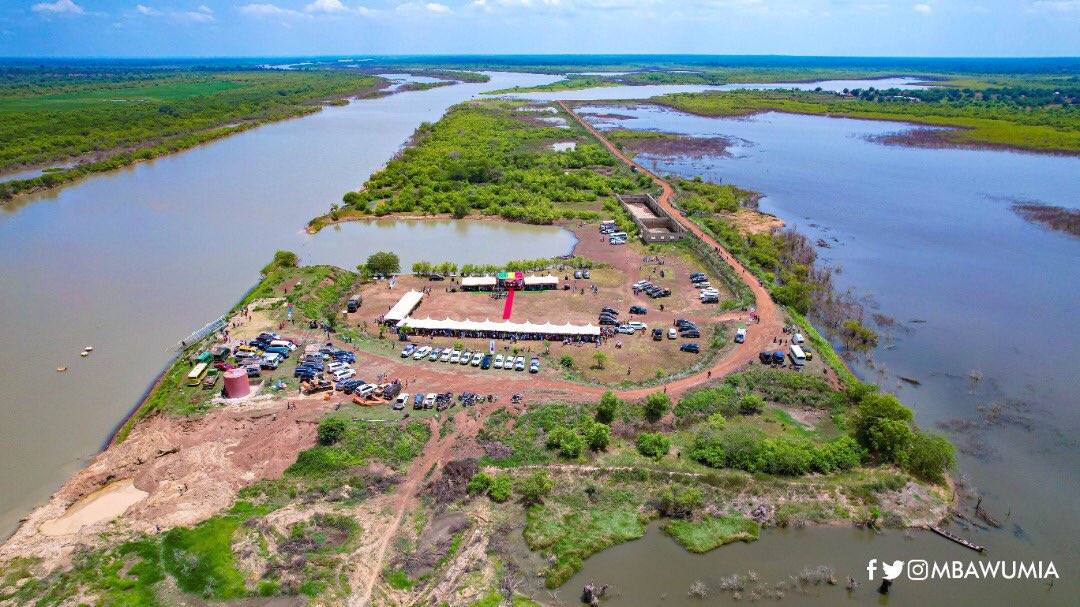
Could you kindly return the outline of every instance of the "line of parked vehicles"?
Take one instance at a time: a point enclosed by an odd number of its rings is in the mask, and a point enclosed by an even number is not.
[[[647,280],[641,280],[634,284],[633,288],[640,292],[644,292],[648,297],[655,299],[663,297],[668,297],[672,294],[669,289],[655,285]]]
[[[401,358],[412,358],[416,360],[426,359],[432,362],[443,362],[465,366],[478,367],[485,370],[490,368],[523,371],[527,368],[530,373],[538,373],[540,369],[540,361],[538,357],[532,357],[527,365],[525,356],[508,354],[491,354],[478,351],[472,352],[449,348],[445,348],[408,344],[402,349]]]
[[[702,303],[719,303],[719,291],[713,287],[704,273],[696,272],[690,274],[690,280],[693,285],[700,290],[699,298]]]
[[[622,323],[618,320],[619,312],[610,306],[604,306],[601,310],[599,317],[599,324],[616,327],[616,333],[632,335],[640,331],[648,331],[647,323],[635,320]],[[687,319],[676,319],[675,327],[669,328],[666,332],[668,339],[673,340],[680,338],[689,339],[696,339],[702,336],[696,323]],[[680,346],[680,351],[695,353],[700,353],[700,346],[695,343],[685,343]],[[658,327],[650,331],[653,341],[663,341],[665,334],[665,329]],[[646,315],[648,310],[643,306],[635,305],[630,307],[630,315]]]
[[[605,220],[601,222],[599,229],[600,233],[608,236],[609,245],[627,245],[628,237],[627,233],[619,231],[614,220]]]

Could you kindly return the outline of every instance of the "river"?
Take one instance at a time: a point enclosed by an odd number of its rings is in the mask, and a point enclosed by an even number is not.
[[[856,374],[894,393],[917,411],[916,422],[928,428],[960,419],[970,421],[975,428],[952,435],[963,448],[958,466],[963,478],[984,497],[984,508],[1006,521],[1003,530],[952,529],[990,550],[982,557],[921,531],[910,541],[891,531],[884,542],[865,543],[865,534],[847,528],[765,533],[757,546],[728,546],[702,557],[670,550],[671,541],[658,534],[594,557],[568,585],[569,591],[592,579],[636,591],[624,605],[653,605],[662,592],[681,601],[694,577],[709,578],[754,567],[775,581],[810,565],[827,564],[865,583],[853,595],[871,601],[874,589],[865,587],[867,559],[1013,559],[1054,561],[1062,578],[1049,593],[1044,582],[899,582],[889,600],[906,605],[947,600],[952,604],[1062,604],[1074,592],[1080,525],[1072,514],[1080,507],[1080,447],[1074,437],[1080,417],[1075,405],[1080,382],[1067,323],[1080,314],[1080,240],[1027,223],[1009,209],[1013,200],[1032,200],[1075,209],[1080,204],[1079,159],[1004,151],[908,148],[874,143],[873,137],[913,128],[899,123],[768,113],[734,119],[700,117],[654,106],[599,106],[581,107],[582,114],[620,114],[630,119],[591,118],[601,128],[643,129],[733,139],[729,156],[692,158],[638,157],[646,166],[661,173],[732,183],[764,193],[761,208],[832,248],[819,248],[821,261],[843,270],[835,277],[840,291],[850,287],[868,297],[870,310],[895,318],[898,326],[884,329],[883,346],[855,365]],[[841,592],[799,597],[817,604],[831,604],[845,595]],[[638,581],[646,577],[655,581],[646,592]],[[919,387],[898,380],[900,376],[918,379]],[[994,404],[1002,405],[999,416],[987,416]]]
[[[311,237],[303,232],[305,223],[385,164],[423,121],[436,121],[451,106],[488,90],[553,82],[557,76],[495,73],[487,84],[458,84],[329,107],[314,115],[265,126],[174,155],[104,174],[0,206],[0,353],[0,385],[4,386],[0,443],[0,537],[12,531],[19,520],[94,456],[173,354],[170,347],[232,306],[257,281],[258,271],[278,249],[296,250],[305,263],[330,263],[352,268],[379,248],[394,248],[406,268],[417,260],[487,263],[567,253],[573,247],[574,235],[558,228],[498,222],[427,222],[387,221],[345,224]],[[78,356],[85,345],[96,348],[87,359]]]

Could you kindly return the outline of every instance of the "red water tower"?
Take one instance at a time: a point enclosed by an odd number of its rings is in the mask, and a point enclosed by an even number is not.
[[[235,368],[224,371],[224,387],[226,398],[241,398],[247,396],[250,392],[250,384],[247,372],[241,368]]]

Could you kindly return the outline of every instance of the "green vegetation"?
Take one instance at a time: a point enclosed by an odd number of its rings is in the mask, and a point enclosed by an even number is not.
[[[404,426],[369,422],[348,422],[330,417],[321,422],[318,433],[321,444],[300,452],[296,462],[285,471],[289,475],[317,477],[340,472],[356,466],[362,466],[372,461],[379,461],[395,466],[407,463],[419,455],[430,436],[430,427],[421,421],[408,422]],[[324,438],[334,438],[333,442],[324,442]]]
[[[670,439],[662,433],[650,433],[644,432],[639,434],[636,440],[637,451],[646,457],[658,459],[668,454],[670,450],[671,444]]]
[[[320,99],[373,93],[382,80],[371,76],[342,72],[296,72],[126,69],[100,70],[91,67],[69,73],[63,69],[7,68],[0,83],[0,171],[83,158],[86,163],[48,172],[36,178],[0,183],[0,200],[9,199],[21,193],[56,186],[82,177],[170,153],[266,123],[318,111]]]
[[[734,213],[740,208],[755,208],[760,195],[755,192],[739,188],[729,184],[720,185],[705,181],[699,176],[690,180],[678,178],[671,180],[672,184],[678,191],[678,203],[680,207],[688,212]]]
[[[381,251],[370,254],[364,266],[363,266],[367,273],[374,275],[382,275],[387,276],[399,273],[401,269],[399,256],[392,252],[385,252]]]
[[[696,553],[705,553],[726,544],[738,541],[750,542],[759,539],[761,526],[754,521],[740,516],[704,516],[698,521],[673,519],[663,523],[662,529],[686,549]]]
[[[604,508],[591,508],[583,510],[574,510],[561,506],[537,505],[528,509],[524,537],[532,550],[544,550],[554,556],[554,562],[545,573],[547,588],[557,588],[582,567],[584,559],[612,545],[642,537],[645,532],[644,522],[632,507]]]
[[[613,193],[632,191],[648,185],[642,178],[635,178],[625,166],[588,136],[580,125],[568,120],[571,129],[559,129],[537,119],[540,115],[519,103],[493,100],[456,105],[438,123],[420,125],[410,146],[369,179],[362,190],[347,194],[344,200],[348,206],[339,211],[341,215],[450,214],[461,217],[473,214],[490,215],[532,223],[550,223],[557,219],[597,219],[600,215],[596,207]],[[576,149],[558,152],[550,148],[553,142],[576,141]],[[327,224],[328,215],[311,221],[310,229],[317,230]]]
[[[162,542],[162,551],[165,570],[175,578],[179,587],[187,592],[213,599],[231,599],[248,595],[244,585],[244,578],[236,565],[236,559],[232,552],[232,538],[239,522],[231,516],[220,516],[211,518],[192,528],[175,528],[166,533]]]
[[[872,95],[867,98],[846,97],[824,92],[777,91],[733,91],[666,95],[649,101],[685,112],[708,116],[741,116],[766,111],[899,121],[957,128],[933,134],[933,141],[958,146],[1004,147],[1075,154],[1080,152],[1080,107],[1050,93],[1046,104],[1035,106],[1017,103],[1015,97],[999,95],[986,100],[980,90],[954,97],[947,92],[928,95],[928,101],[920,101],[913,90],[892,96]]]

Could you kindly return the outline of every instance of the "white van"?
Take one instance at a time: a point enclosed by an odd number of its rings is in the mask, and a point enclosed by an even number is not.
[[[270,342],[270,347],[281,347],[286,348],[291,351],[293,351],[298,347],[293,342],[285,340],[274,340]]]
[[[259,359],[259,363],[262,368],[269,369],[276,369],[283,359],[280,353],[268,353],[262,355]]]
[[[800,333],[795,333],[791,341],[795,344],[803,344],[805,341],[804,336]]]
[[[397,396],[392,407],[395,410],[403,410],[410,401],[410,394],[406,393],[402,393]]]
[[[790,350],[790,355],[793,362],[796,366],[800,366],[806,363],[807,360],[804,352],[800,346],[796,345],[791,345]]]
[[[746,331],[743,327],[737,330],[737,331],[734,339],[735,343],[741,343],[745,342],[746,336]]]

